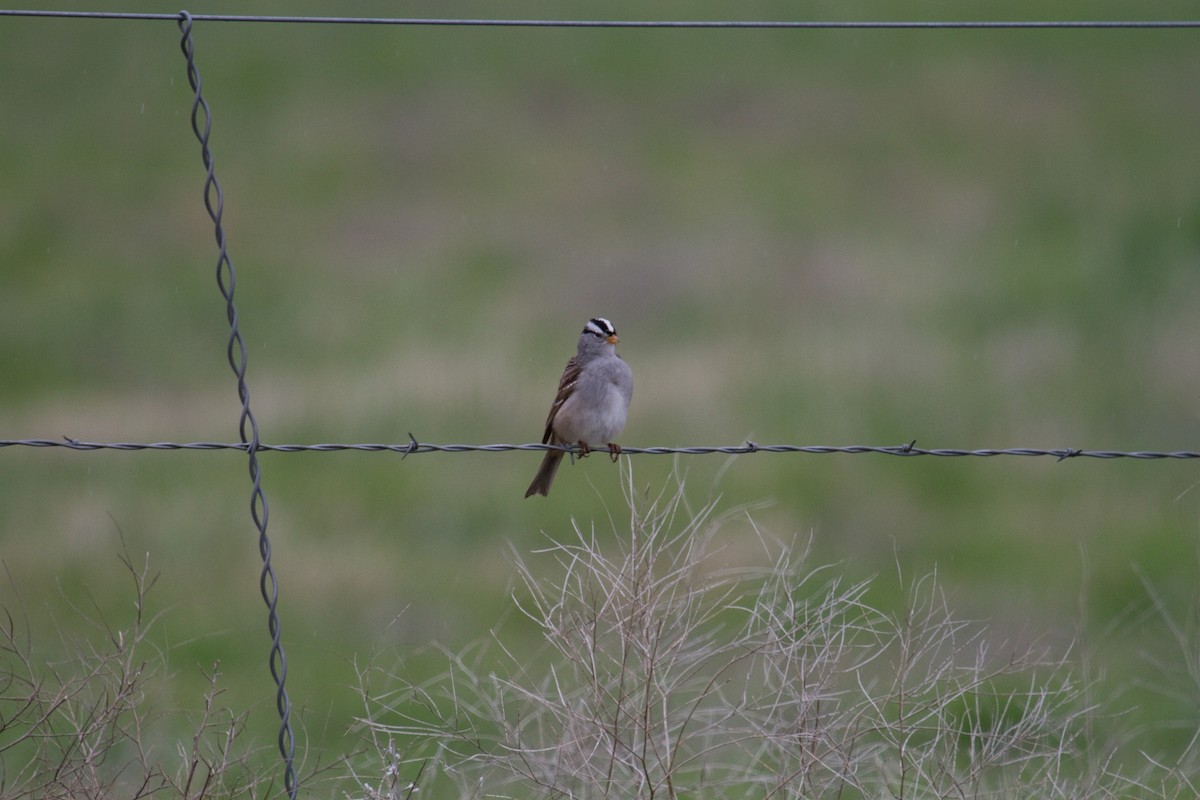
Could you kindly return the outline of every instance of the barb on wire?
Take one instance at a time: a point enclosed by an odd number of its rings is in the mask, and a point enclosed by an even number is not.
[[[271,562],[271,546],[267,531],[270,510],[262,487],[258,452],[261,448],[259,427],[250,407],[250,393],[246,382],[247,350],[240,331],[234,297],[236,274],[227,250],[227,238],[222,224],[223,198],[220,185],[215,175],[214,162],[209,144],[212,122],[211,109],[202,94],[202,82],[194,57],[194,44],[192,38],[193,18],[186,10],[178,15],[181,49],[186,59],[189,85],[194,93],[191,115],[192,129],[201,147],[201,154],[206,173],[203,193],[205,206],[214,226],[218,255],[216,270],[217,284],[225,300],[230,333],[227,345],[227,358],[236,377],[241,409],[239,423],[241,446],[247,453],[252,487],[250,507],[252,519],[259,532],[259,546],[262,563],[260,590],[268,609],[268,628],[271,639],[269,666],[276,688],[276,702],[280,723],[278,745],[284,764],[284,786],[288,796],[294,800],[298,790],[294,766],[295,740],[290,719],[291,705],[285,686],[287,667],[286,655],[282,646],[278,612],[279,584]]]
[[[762,453],[845,454],[876,454],[909,457],[923,456],[942,457],[1051,457],[1060,461],[1078,458],[1160,460],[1200,459],[1200,451],[1092,450],[1072,448],[1017,448],[989,449],[919,448],[914,441],[898,445],[765,445],[750,441],[729,446],[681,446],[621,447],[623,455],[702,455],[709,454],[746,455]],[[275,444],[259,442],[253,446],[255,450],[287,453],[353,451],[399,453],[403,459],[413,454],[440,453],[532,451],[559,450],[579,456],[579,449],[575,446],[535,443],[513,444],[439,444],[420,442],[410,434],[408,443],[353,443]],[[165,442],[145,443],[123,442],[94,442],[65,437],[61,439],[0,440],[0,447],[17,446],[40,448],[63,448],[75,450],[227,450],[250,451],[250,443],[195,442],[187,443]]]

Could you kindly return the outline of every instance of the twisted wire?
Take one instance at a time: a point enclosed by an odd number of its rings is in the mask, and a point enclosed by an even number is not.
[[[259,533],[259,547],[262,564],[260,576],[260,591],[268,609],[268,628],[271,639],[269,666],[276,688],[276,704],[280,722],[278,745],[284,764],[284,788],[290,798],[295,798],[298,790],[294,767],[295,740],[290,721],[291,705],[285,686],[287,667],[286,655],[282,646],[278,612],[279,584],[271,562],[271,546],[268,534],[269,507],[261,483],[261,472],[258,457],[261,443],[259,427],[250,407],[250,392],[246,382],[247,350],[239,329],[237,309],[234,300],[236,274],[227,250],[227,238],[222,224],[223,196],[215,174],[214,161],[209,145],[212,121],[211,109],[202,94],[202,81],[194,60],[194,44],[192,38],[193,18],[186,10],[177,15],[181,36],[180,45],[187,62],[187,75],[194,97],[191,114],[192,129],[201,147],[202,160],[205,167],[204,204],[213,224],[219,253],[216,268],[217,284],[225,300],[230,333],[227,345],[227,358],[236,377],[241,409],[238,427],[242,448],[248,455],[248,465],[252,486],[250,509],[252,519]]]
[[[901,445],[764,445],[749,441],[737,445],[719,446],[676,446],[622,447],[623,455],[701,455],[710,454],[743,455],[762,453],[847,454],[876,454],[909,457],[923,456],[942,457],[1051,457],[1061,461],[1076,458],[1158,460],[1177,460],[1200,459],[1200,451],[1154,451],[1092,450],[1072,448],[999,448],[973,449],[916,447],[915,440]],[[398,453],[404,456],[437,452],[445,453],[531,451],[558,450],[579,456],[578,446],[534,443],[516,444],[437,444],[417,441],[411,434],[409,443],[383,443],[253,444],[254,450],[288,453],[349,451]],[[164,442],[146,443],[122,442],[94,442],[65,437],[61,439],[0,440],[0,447],[23,446],[38,448],[63,448],[82,451],[101,450],[143,451],[148,450],[227,450],[250,451],[250,443],[195,442],[187,443]]]
[[[210,22],[396,25],[405,26],[530,27],[577,28],[805,29],[912,29],[916,30],[977,29],[1159,29],[1200,27],[1200,20],[863,20],[612,20],[441,18],[403,18],[324,16],[201,14],[189,15],[193,20]],[[0,10],[0,16],[12,16],[125,20],[178,20],[179,14],[135,12]]]

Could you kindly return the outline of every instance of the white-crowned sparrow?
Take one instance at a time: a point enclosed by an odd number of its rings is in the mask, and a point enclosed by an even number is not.
[[[597,317],[588,321],[580,336],[576,355],[568,361],[560,381],[557,395],[548,416],[542,442],[552,444],[578,444],[582,457],[594,446],[606,445],[614,462],[620,452],[620,446],[612,441],[625,426],[633,385],[631,370],[616,352],[615,346],[619,340],[612,323],[606,319]],[[525,496],[538,495],[546,496],[565,453],[559,450],[547,451],[538,471]]]

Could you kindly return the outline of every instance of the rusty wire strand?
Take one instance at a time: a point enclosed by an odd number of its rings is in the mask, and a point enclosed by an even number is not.
[[[917,448],[915,440],[901,445],[799,445],[782,444],[766,445],[750,441],[728,446],[681,446],[621,447],[623,455],[701,455],[710,454],[743,455],[762,453],[847,454],[877,454],[910,457],[922,456],[945,457],[1050,457],[1060,460],[1077,458],[1157,460],[1177,460],[1200,459],[1200,451],[1157,451],[1093,450],[1073,448],[999,448],[993,449]],[[351,451],[399,453],[403,456],[437,452],[442,453],[532,451],[561,450],[578,456],[578,447],[535,443],[513,444],[437,444],[419,441],[410,435],[408,443],[352,443],[274,444],[257,442],[255,450],[286,453]],[[61,439],[0,440],[0,447],[21,446],[40,448],[63,448],[82,451],[99,450],[141,451],[146,450],[249,450],[249,443],[197,442],[184,443],[168,442],[141,443],[131,442],[94,442],[65,437]]]
[[[201,154],[206,173],[203,193],[206,210],[213,223],[218,252],[216,279],[225,303],[230,332],[227,344],[227,358],[237,380],[237,390],[241,405],[239,421],[240,448],[247,453],[249,472],[252,483],[250,514],[259,533],[259,547],[262,564],[260,575],[260,591],[268,609],[268,629],[271,639],[269,666],[276,688],[276,704],[279,717],[278,746],[284,765],[284,789],[293,800],[298,790],[294,766],[295,754],[295,738],[291,725],[291,705],[285,686],[287,667],[286,655],[282,645],[278,611],[279,583],[271,562],[271,546],[268,534],[269,507],[261,483],[261,472],[258,456],[261,445],[259,428],[250,406],[250,393],[246,382],[247,350],[240,331],[234,297],[236,274],[227,250],[227,238],[222,224],[223,198],[220,185],[215,175],[213,156],[209,145],[212,123],[211,110],[202,93],[202,81],[194,59],[194,44],[192,38],[193,19],[185,10],[177,16],[181,36],[180,47],[186,59],[188,80],[194,96],[191,113],[192,129],[201,147]]]

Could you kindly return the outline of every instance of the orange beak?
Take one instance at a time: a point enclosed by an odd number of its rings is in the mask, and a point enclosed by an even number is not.
[[[616,344],[620,341],[618,337],[615,333],[607,337],[606,341],[611,344]]]

